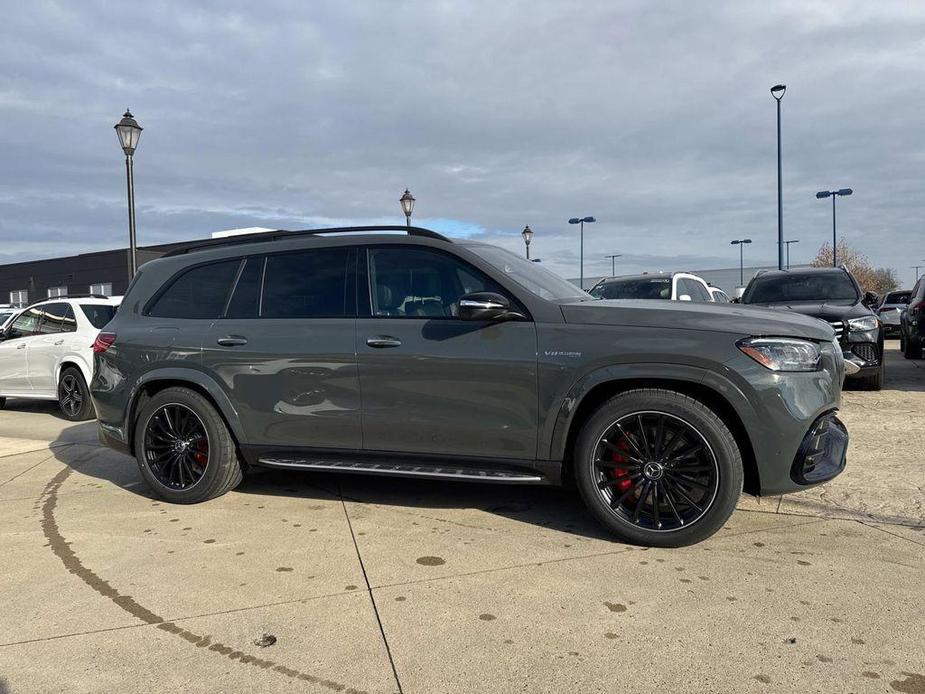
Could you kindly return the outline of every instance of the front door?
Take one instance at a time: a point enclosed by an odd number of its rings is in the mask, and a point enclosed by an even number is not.
[[[361,449],[360,398],[355,352],[355,250],[342,248],[320,248],[248,258],[240,273],[224,317],[214,322],[203,340],[203,367],[218,381],[236,407],[248,444],[265,449],[279,450],[305,448]]]
[[[476,268],[447,253],[422,246],[389,246],[367,248],[366,259],[369,305],[357,322],[357,345],[363,408],[363,439],[367,451],[407,452],[455,457],[475,457],[534,460],[536,452],[537,418],[537,349],[535,325],[530,319],[500,322],[475,322],[456,319],[456,306],[461,295],[476,291],[494,291],[515,298]],[[367,291],[366,282],[361,282],[361,295]]]
[[[0,393],[7,395],[28,395],[32,393],[32,387],[28,377],[28,352],[38,338],[38,333],[41,323],[41,309],[37,307],[27,310],[14,320],[7,330],[5,338],[0,344]]]

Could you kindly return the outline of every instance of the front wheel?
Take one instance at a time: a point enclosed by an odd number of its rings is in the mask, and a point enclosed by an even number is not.
[[[872,391],[880,391],[883,385],[885,374],[885,366],[881,364],[880,368],[872,375],[857,379],[862,389]]]
[[[79,369],[75,367],[68,367],[63,369],[60,376],[57,390],[59,406],[64,417],[71,421],[82,421],[93,418],[94,414],[93,406],[85,380]]]
[[[160,391],[144,404],[135,426],[135,451],[141,474],[158,496],[170,502],[188,504],[200,502],[223,495],[238,485],[243,477],[235,443],[222,417],[205,397],[190,389],[178,387]]]
[[[686,546],[704,540],[719,530],[732,513],[742,491],[743,469],[741,454],[732,433],[716,413],[701,402],[678,392],[660,389],[640,389],[622,393],[605,402],[584,425],[576,443],[574,469],[577,485],[586,504],[596,519],[621,540],[636,544],[664,547]]]

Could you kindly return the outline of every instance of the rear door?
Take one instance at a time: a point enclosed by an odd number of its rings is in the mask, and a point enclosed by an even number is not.
[[[517,306],[515,298],[476,268],[447,252],[422,246],[389,245],[369,248],[359,267],[368,267],[368,281],[360,284],[361,314],[357,324],[357,344],[363,405],[364,448],[371,451],[406,452],[453,457],[477,457],[534,460],[536,452],[537,414],[537,348],[535,324],[530,320],[495,322],[462,321],[456,318],[456,307],[461,295],[476,291],[491,291],[504,294]]]
[[[59,355],[62,353],[64,324],[70,306],[63,302],[55,302],[41,305],[42,318],[37,335],[33,338],[28,351],[28,369],[31,385],[36,394],[47,395],[55,395],[56,391],[55,372]]]
[[[355,265],[356,251],[348,247],[321,247],[248,258],[242,267],[223,318],[213,322],[203,343],[203,366],[218,381],[236,407],[248,444],[267,452],[314,448],[359,450],[361,446],[359,385],[356,362]]]
[[[7,330],[5,338],[0,344],[0,393],[7,394],[18,394],[27,395],[32,394],[32,387],[28,377],[28,360],[27,353],[37,338],[39,329],[41,324],[42,312],[40,307],[34,307],[26,310],[15,319]]]

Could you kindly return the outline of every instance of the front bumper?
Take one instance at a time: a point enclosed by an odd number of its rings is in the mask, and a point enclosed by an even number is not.
[[[795,483],[801,486],[810,486],[827,481],[835,477],[845,469],[849,436],[846,428],[833,411],[819,417],[813,424],[805,435],[791,467],[790,476]]]

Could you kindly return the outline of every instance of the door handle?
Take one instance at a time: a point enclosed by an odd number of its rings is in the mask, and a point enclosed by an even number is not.
[[[369,347],[378,348],[392,348],[401,346],[401,340],[390,336],[374,336],[367,338],[366,343]]]
[[[21,350],[26,348],[26,344],[24,343],[20,343],[17,347],[17,349]]]
[[[247,345],[247,340],[244,336],[230,335],[225,337],[219,338],[217,340],[217,345],[228,347]]]
[[[63,344],[64,340],[62,339],[58,339],[53,342],[54,345],[59,345]]]

